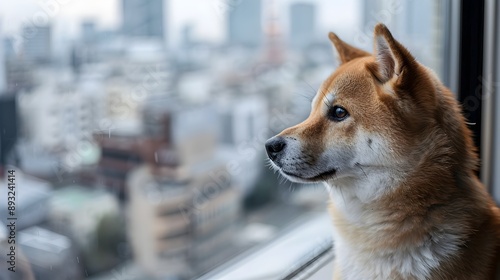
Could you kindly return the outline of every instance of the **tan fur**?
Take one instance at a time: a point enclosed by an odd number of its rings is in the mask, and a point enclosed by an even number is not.
[[[383,136],[390,145],[394,174],[400,174],[402,179],[378,199],[361,206],[371,209],[378,224],[376,231],[371,224],[353,224],[335,204],[331,204],[330,213],[337,232],[347,244],[360,244],[367,256],[373,252],[417,247],[426,242],[437,229],[452,232],[460,237],[460,249],[451,256],[439,261],[439,265],[430,272],[430,279],[493,279],[497,263],[500,259],[500,211],[476,175],[478,160],[470,131],[467,127],[459,105],[451,93],[435,76],[432,72],[417,62],[406,48],[394,39],[386,27],[380,24],[375,29],[375,37],[385,41],[394,60],[384,64],[390,66],[383,69],[382,59],[344,43],[333,32],[328,35],[338,52],[341,64],[323,84],[318,92],[311,114],[307,120],[282,132],[278,136],[300,140],[305,164],[314,164],[322,153],[333,146],[353,147],[356,143],[355,134],[361,131],[367,135],[373,132]],[[340,104],[350,112],[349,121],[333,122],[324,116],[324,96],[335,91],[335,100],[331,105]],[[387,275],[394,279],[405,279],[397,271],[387,266]],[[343,272],[335,264],[335,279],[342,279]],[[332,180],[322,178],[315,181],[326,181],[332,189],[336,187]]]

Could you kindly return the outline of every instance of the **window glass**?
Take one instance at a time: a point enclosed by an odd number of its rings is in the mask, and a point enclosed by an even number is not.
[[[255,250],[284,235],[295,222],[326,210],[328,194],[321,186],[305,186],[290,183],[273,171],[268,162],[263,142],[282,130],[305,119],[309,115],[311,101],[320,85],[338,65],[327,35],[331,30],[348,43],[371,52],[373,47],[373,28],[377,22],[385,22],[396,37],[424,64],[431,68],[441,77],[447,76],[445,6],[443,1],[348,0],[208,0],[86,0],[0,1],[0,130],[0,165],[2,186],[8,185],[8,171],[14,171],[17,185],[16,199],[19,203],[16,209],[19,258],[25,260],[18,275],[31,275],[37,279],[192,279],[229,265],[240,256]],[[2,245],[10,240],[7,232],[0,236]],[[8,212],[1,210],[2,223],[7,223]],[[4,192],[1,204],[8,200]]]

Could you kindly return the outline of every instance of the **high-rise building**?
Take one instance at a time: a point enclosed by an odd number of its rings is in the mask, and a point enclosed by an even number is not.
[[[33,75],[34,70],[33,63],[34,62],[27,57],[26,50],[24,50],[24,45],[27,45],[30,38],[23,38],[23,43],[20,48],[16,48],[15,39],[11,37],[2,37],[0,33],[0,93],[4,91],[16,93],[20,91],[25,91],[29,92],[34,87],[35,83]],[[21,59],[23,56],[29,59]],[[34,48],[36,46],[30,46]]]
[[[3,174],[3,170],[8,163],[12,164],[10,161],[18,136],[18,127],[17,129],[18,122],[16,100],[15,96],[11,94],[0,95],[0,179]]]
[[[164,0],[122,0],[123,16],[123,23],[122,27],[124,35],[131,37],[143,37],[164,38]]]
[[[248,47],[257,47],[262,44],[263,38],[262,15],[262,4],[261,0],[243,0],[237,1],[238,5],[231,5],[229,10],[228,27],[228,43],[232,45],[236,45]]]
[[[26,60],[31,61],[37,63],[50,63],[52,54],[51,33],[51,26],[42,26],[28,25],[23,27],[23,55]]]
[[[316,22],[316,9],[314,3],[295,3],[290,6],[290,42],[293,48],[302,49],[313,43],[315,38]]]
[[[2,49],[4,56],[4,61],[12,60],[13,59],[17,58],[18,55],[15,50],[14,43],[14,39],[11,37],[6,36],[2,38]]]
[[[194,42],[194,38],[193,34],[194,28],[193,24],[186,24],[182,27],[181,36],[181,44],[183,47],[184,48],[188,48],[192,47]]]
[[[442,14],[438,2],[430,0],[412,1],[398,1],[370,0],[363,0],[363,34],[355,35],[358,39],[356,43],[363,43],[367,47],[372,44],[371,38],[374,26],[380,22],[386,24],[390,29],[392,33],[400,42],[409,47],[413,55],[421,62],[435,71],[438,75],[442,75],[443,67],[442,60],[440,56],[443,51],[442,36]]]
[[[97,32],[96,28],[96,24],[95,21],[89,20],[85,20],[87,21],[82,22],[81,26],[82,38],[84,42],[84,43],[88,44],[89,43],[94,43],[96,39]]]
[[[10,59],[7,56],[7,60],[5,65],[6,75],[6,81],[7,91],[12,92],[26,91],[27,92],[31,91],[35,85],[34,68],[31,62],[19,59]]]
[[[362,14],[362,27],[365,28],[370,28],[367,30],[372,31],[371,29],[375,26],[373,22],[378,23],[375,21],[383,21],[383,22],[387,21],[387,18],[381,18],[378,14],[378,12],[383,11],[384,5],[384,1],[382,0],[363,0],[362,5],[363,5]],[[386,16],[385,13],[384,16]]]

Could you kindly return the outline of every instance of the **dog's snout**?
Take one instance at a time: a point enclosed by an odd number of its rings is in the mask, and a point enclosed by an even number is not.
[[[286,140],[282,137],[274,137],[268,140],[267,139],[266,145],[265,143],[267,153],[270,159],[274,161],[278,156],[284,149],[286,145]]]

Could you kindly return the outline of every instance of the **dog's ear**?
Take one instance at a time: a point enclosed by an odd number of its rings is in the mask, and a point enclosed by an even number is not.
[[[375,26],[374,35],[375,54],[376,62],[367,65],[368,68],[381,83],[384,83],[395,77],[400,77],[405,71],[409,71],[411,67],[415,64],[415,59],[406,48],[393,38],[393,36],[385,25],[380,23]]]
[[[353,59],[366,56],[370,56],[370,53],[369,53],[357,48],[350,45],[341,40],[337,35],[332,32],[329,32],[328,36],[333,45],[341,65],[342,64],[345,63]]]

